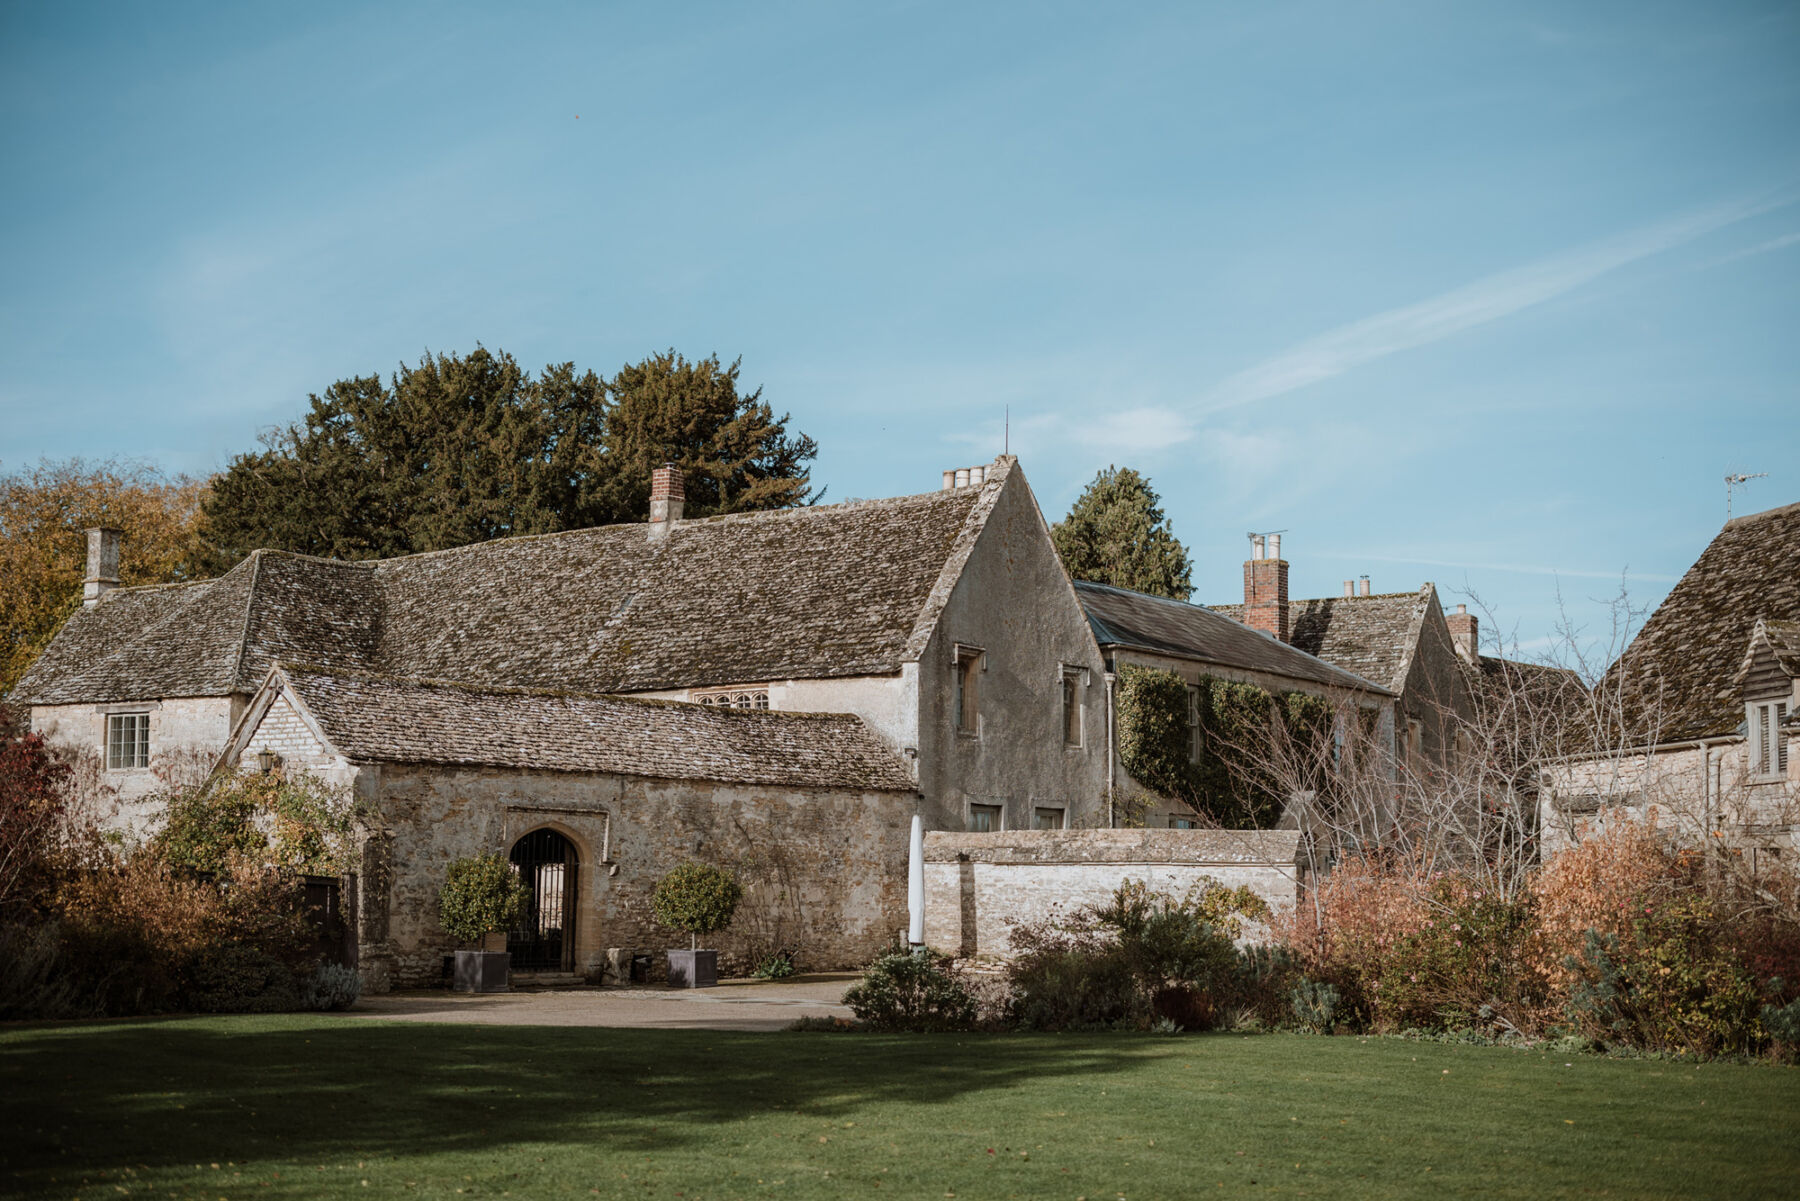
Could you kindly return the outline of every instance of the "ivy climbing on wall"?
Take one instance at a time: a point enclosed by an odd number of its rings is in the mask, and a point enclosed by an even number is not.
[[[1163,796],[1186,803],[1225,828],[1266,828],[1278,822],[1286,801],[1267,767],[1277,741],[1283,738],[1320,777],[1330,768],[1327,754],[1334,716],[1332,704],[1316,695],[1289,691],[1278,695],[1253,684],[1208,677],[1198,679],[1193,700],[1196,721],[1190,725],[1189,685],[1173,671],[1128,664],[1120,667],[1116,697],[1120,762],[1137,782]]]

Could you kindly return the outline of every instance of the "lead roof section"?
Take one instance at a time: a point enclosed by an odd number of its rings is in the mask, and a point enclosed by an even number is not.
[[[1074,586],[1100,646],[1118,646],[1196,660],[1224,667],[1261,672],[1338,688],[1391,696],[1388,689],[1259,632],[1223,614],[1201,606],[1093,582],[1077,581]]]
[[[40,705],[251,693],[277,659],[404,677],[448,679],[486,686],[570,689],[598,693],[893,673],[920,652],[948,589],[940,578],[955,572],[1012,472],[1013,460],[1002,459],[981,485],[905,497],[681,522],[654,543],[641,523],[503,540],[389,560],[353,563],[261,550],[218,580],[177,587],[114,590],[74,615],[14,690],[15,699]]]
[[[1435,590],[1429,582],[1414,592],[1335,598],[1290,600],[1290,645],[1364,679],[1375,681],[1397,693],[1403,691],[1412,654],[1419,641],[1427,611],[1435,602]],[[1242,604],[1211,606],[1213,610],[1242,623]]]
[[[1651,740],[1665,743],[1736,733],[1744,719],[1742,703],[1731,687],[1759,617],[1774,631],[1800,620],[1800,503],[1733,520],[1725,525],[1640,630],[1623,656],[1608,670],[1601,687],[1617,691],[1625,721],[1623,735],[1635,745]]]
[[[517,690],[479,689],[451,683],[400,679],[279,664],[265,686],[288,689],[315,721],[335,751],[354,761],[621,774],[666,779],[872,791],[912,792],[917,787],[896,757],[854,715],[738,710],[650,700]]]

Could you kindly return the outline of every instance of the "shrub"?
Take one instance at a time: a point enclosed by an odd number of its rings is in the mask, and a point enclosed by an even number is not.
[[[976,999],[947,959],[933,952],[896,949],[882,955],[868,968],[862,980],[845,993],[844,1002],[869,1029],[880,1031],[938,1032],[969,1030],[977,1024],[978,1010]]]
[[[1340,1001],[1338,990],[1329,983],[1314,981],[1302,978],[1291,990],[1289,996],[1290,1012],[1293,1022],[1301,1028],[1320,1033],[1329,1033],[1333,1027]]]
[[[31,925],[20,923],[0,925],[0,962],[6,966],[0,973],[0,1021],[59,1018],[85,1016],[79,1001],[79,983],[67,970],[61,952],[61,928],[55,921]]]
[[[202,1013],[279,1012],[301,1008],[301,995],[293,970],[279,959],[259,947],[233,942],[213,947],[195,957],[189,969],[190,977],[186,994],[187,1007]]]
[[[743,895],[743,890],[734,873],[724,868],[687,861],[679,865],[657,883],[653,896],[653,907],[657,920],[667,927],[689,933],[695,947],[699,936],[713,933],[728,926]]]
[[[1252,945],[1239,948],[1228,1002],[1237,1010],[1240,1022],[1254,1019],[1256,1024],[1271,1028],[1287,1025],[1291,1019],[1290,995],[1299,978],[1298,962],[1290,951],[1280,946]]]
[[[522,916],[528,900],[525,887],[511,864],[495,855],[477,855],[456,860],[447,867],[445,883],[440,891],[440,923],[447,934],[460,943],[478,943],[489,932],[510,929]]]
[[[1041,1030],[1073,1030],[1144,1024],[1151,1007],[1125,957],[1115,948],[1069,947],[1040,947],[1009,964],[1008,977],[1012,993],[1009,1014],[1021,1028]]]
[[[1701,1056],[1748,1050],[1763,1034],[1758,1022],[1760,1001],[1755,981],[1723,934],[1709,898],[1699,895],[1686,895],[1643,906],[1625,936],[1589,930],[1582,951],[1568,965],[1576,978],[1567,1005],[1568,1017],[1581,1033],[1605,1042],[1622,1042],[1654,1050],[1679,1051]]]
[[[1536,969],[1537,925],[1529,898],[1507,899],[1463,876],[1446,876],[1432,881],[1421,926],[1395,942],[1377,980],[1377,1008],[1385,1023],[1436,1029],[1486,1028],[1494,1032],[1535,1030],[1549,1014],[1549,981]]]
[[[354,969],[334,964],[320,964],[303,991],[302,1007],[310,1010],[329,1011],[348,1010],[361,997],[361,977]]]
[[[52,752],[41,736],[29,731],[28,709],[0,704],[0,913],[35,909],[53,882],[59,842],[68,826],[72,769]]]
[[[798,971],[790,954],[784,950],[760,957],[751,973],[754,978],[769,980],[785,979],[794,976]]]
[[[153,841],[156,850],[171,865],[201,874],[219,873],[233,860],[255,859],[298,872],[335,875],[349,867],[353,813],[347,798],[309,773],[302,773],[238,774],[169,793],[165,803],[165,823]]]

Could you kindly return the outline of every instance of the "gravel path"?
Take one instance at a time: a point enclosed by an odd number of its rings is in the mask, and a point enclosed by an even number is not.
[[[398,992],[364,997],[348,1016],[368,1019],[503,1025],[680,1028],[755,1031],[780,1030],[801,1016],[850,1017],[850,1011],[841,1004],[841,996],[857,978],[855,974],[810,975],[782,981],[730,980],[708,989],[670,990],[639,986],[599,988],[589,987],[475,995],[439,990]]]

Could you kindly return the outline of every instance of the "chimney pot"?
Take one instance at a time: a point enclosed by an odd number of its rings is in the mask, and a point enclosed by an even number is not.
[[[1343,583],[1343,596],[1346,598],[1353,598],[1355,591],[1355,584],[1354,580],[1345,580]]]
[[[1466,604],[1458,604],[1454,613],[1446,616],[1446,622],[1453,642],[1459,654],[1471,663],[1477,662],[1479,643],[1477,616],[1468,613]]]
[[[985,482],[985,466],[974,466],[969,469],[969,482],[975,486],[982,486]]]
[[[955,486],[955,470],[946,470],[942,474],[942,490],[952,490]]]
[[[653,541],[665,537],[674,524],[682,519],[685,501],[684,478],[680,469],[672,463],[666,463],[653,471],[650,502],[649,536]]]
[[[969,468],[962,468],[955,471],[955,483],[957,487],[963,487],[969,485]]]
[[[1281,549],[1281,535],[1278,533],[1269,535],[1268,548],[1268,558],[1278,560],[1282,558]]]
[[[1369,577],[1365,575],[1359,578],[1359,595],[1364,597],[1371,596],[1371,586]]]
[[[1258,534],[1252,538],[1253,558],[1244,564],[1244,623],[1286,643],[1290,636],[1288,590],[1288,563],[1273,557],[1264,557],[1264,539]]]
[[[115,528],[98,527],[87,529],[87,560],[83,601],[84,607],[93,607],[107,591],[119,586],[120,546],[123,532]]]

